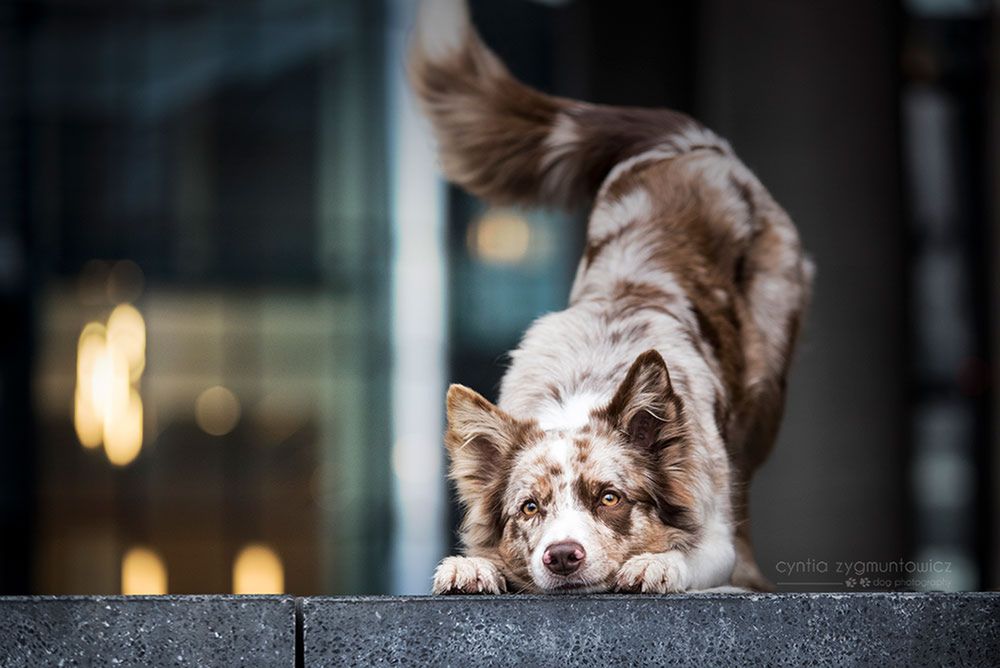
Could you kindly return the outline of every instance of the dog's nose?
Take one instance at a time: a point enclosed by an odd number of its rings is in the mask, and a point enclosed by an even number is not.
[[[543,562],[550,571],[559,575],[570,575],[579,569],[585,559],[586,553],[582,545],[571,540],[550,545],[543,554]]]

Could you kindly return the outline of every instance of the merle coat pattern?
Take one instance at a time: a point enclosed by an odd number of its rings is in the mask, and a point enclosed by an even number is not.
[[[449,469],[465,511],[461,533],[464,555],[446,558],[434,574],[434,593],[600,591],[673,592],[731,586],[757,590],[771,589],[754,561],[746,509],[749,478],[772,449],[783,409],[786,375],[811,285],[812,269],[789,217],[722,139],[691,118],[675,111],[610,107],[551,97],[520,84],[477,36],[463,0],[426,0],[422,5],[409,63],[412,84],[436,134],[443,170],[452,181],[491,203],[530,206],[591,206],[586,242],[567,309],[538,318],[513,352],[496,406],[469,388],[453,385],[447,396]]]

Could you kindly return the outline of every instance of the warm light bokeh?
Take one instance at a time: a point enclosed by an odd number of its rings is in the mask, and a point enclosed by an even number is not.
[[[523,216],[509,210],[499,209],[490,209],[469,228],[468,245],[474,256],[483,262],[491,264],[519,264],[527,258],[532,240],[532,227]]]
[[[141,449],[143,440],[143,408],[141,398],[138,392],[133,389],[129,394],[124,408],[120,414],[109,414],[110,419],[106,419],[104,429],[104,443],[106,456],[113,465],[124,466],[132,462],[138,455]]]
[[[134,382],[138,381],[145,367],[146,329],[144,319],[137,309],[129,304],[120,304],[112,312],[108,320],[107,329],[107,341],[108,347],[116,350],[123,354],[128,364],[130,379]]]
[[[77,362],[77,385],[74,398],[74,424],[78,438],[84,447],[95,448],[101,445],[103,438],[103,414],[96,405],[92,381],[98,361],[104,354],[106,347],[105,339],[106,331],[104,325],[92,321],[83,328],[78,341]]]
[[[168,590],[168,582],[166,565],[162,558],[153,550],[143,547],[133,547],[127,551],[122,560],[121,569],[121,592],[125,595],[165,595]]]
[[[118,466],[125,466],[137,457],[142,447],[143,431],[143,412],[142,401],[137,389],[145,364],[146,331],[144,319],[136,308],[128,304],[120,304],[111,313],[107,325],[92,321],[84,327],[78,340],[76,389],[74,395],[74,425],[80,443],[86,448],[96,448],[103,443],[109,461]]]
[[[274,550],[264,544],[251,544],[241,550],[234,562],[233,569],[233,594],[284,594],[284,568],[281,560]]]

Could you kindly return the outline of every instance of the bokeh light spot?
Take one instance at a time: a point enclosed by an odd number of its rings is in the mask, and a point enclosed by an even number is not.
[[[144,547],[133,547],[127,551],[122,560],[121,569],[121,590],[123,595],[164,595],[168,592],[167,570],[165,562],[155,551]]]
[[[264,544],[250,544],[241,550],[234,562],[233,569],[233,594],[284,594],[284,568],[281,560],[274,550]]]
[[[230,433],[235,427],[239,421],[241,413],[240,402],[233,392],[222,386],[213,386],[203,391],[197,398],[195,404],[195,421],[204,432],[214,436],[220,436]]]
[[[490,209],[469,228],[468,245],[471,253],[480,261],[490,264],[508,265],[521,263],[527,258],[532,240],[531,226],[525,218],[512,211],[503,209]]]

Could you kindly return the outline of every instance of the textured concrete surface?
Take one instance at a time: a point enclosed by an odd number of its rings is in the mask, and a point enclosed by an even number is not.
[[[566,597],[493,597],[304,599],[302,605],[305,666],[376,665],[612,665],[769,665],[773,666],[998,665],[1000,661],[1000,594],[844,594],[704,595],[659,597],[596,596]]]
[[[168,597],[64,597],[0,598],[0,666],[295,666],[297,650],[307,666],[376,665],[667,665],[829,665],[1000,665],[1000,594],[857,594],[833,594],[633,596],[342,598],[238,597],[224,596]],[[300,605],[301,645],[296,640],[296,601]]]
[[[293,666],[295,661],[295,600],[290,597],[171,596],[165,597],[56,597],[0,598],[0,667],[83,666]]]

